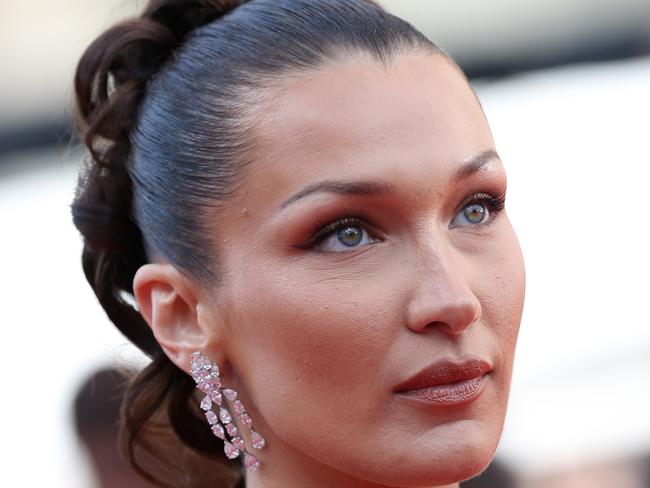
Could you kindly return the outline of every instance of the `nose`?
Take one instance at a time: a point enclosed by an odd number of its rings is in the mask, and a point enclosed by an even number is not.
[[[481,304],[467,280],[467,265],[463,266],[462,260],[458,257],[454,260],[450,253],[444,254],[438,249],[429,248],[426,252],[426,259],[419,259],[416,263],[416,286],[413,291],[408,307],[406,320],[408,328],[415,332],[422,333],[433,329],[440,330],[449,335],[458,335],[481,317],[482,311]]]

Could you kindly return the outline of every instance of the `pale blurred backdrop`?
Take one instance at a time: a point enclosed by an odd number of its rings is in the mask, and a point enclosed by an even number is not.
[[[518,234],[527,264],[527,295],[504,434],[495,459],[520,488],[650,488],[650,351],[648,202],[650,178],[650,6],[649,0],[382,0],[385,8],[413,22],[456,59],[470,76],[481,99],[509,177],[507,210]],[[82,51],[103,28],[143,7],[144,0],[0,0],[0,319],[4,352],[0,355],[3,391],[0,416],[3,457],[0,486],[24,487],[84,488],[100,486],[73,427],[73,398],[84,380],[98,368],[117,363],[137,367],[145,361],[108,321],[85,280],[80,265],[81,240],[72,224],[69,209],[82,153],[70,136],[73,70]],[[507,486],[490,483],[486,474],[483,486]]]

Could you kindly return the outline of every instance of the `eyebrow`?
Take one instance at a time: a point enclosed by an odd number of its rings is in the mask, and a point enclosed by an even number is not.
[[[320,192],[332,193],[344,195],[363,195],[367,196],[372,195],[384,195],[396,192],[396,188],[391,184],[371,181],[356,181],[326,180],[309,185],[300,191],[288,198],[280,207],[280,211],[300,199],[312,194]],[[480,171],[493,159],[500,159],[495,150],[491,149],[479,154],[465,161],[462,166],[458,169],[452,178],[452,183],[468,178],[472,175]]]

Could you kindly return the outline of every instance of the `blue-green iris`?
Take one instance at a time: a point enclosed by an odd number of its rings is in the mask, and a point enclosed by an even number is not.
[[[358,244],[361,240],[363,236],[362,230],[358,227],[348,227],[341,229],[337,232],[337,236],[342,243],[347,246],[352,247]]]
[[[484,217],[485,213],[485,207],[481,204],[476,203],[467,206],[464,210],[464,214],[469,221],[473,223],[481,223]]]

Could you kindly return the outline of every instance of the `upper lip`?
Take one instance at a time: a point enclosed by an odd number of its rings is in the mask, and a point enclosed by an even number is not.
[[[458,382],[480,377],[489,372],[492,368],[491,364],[483,359],[470,357],[459,359],[444,359],[437,361],[422,369],[416,374],[395,388],[395,392],[414,390],[440,385]]]

